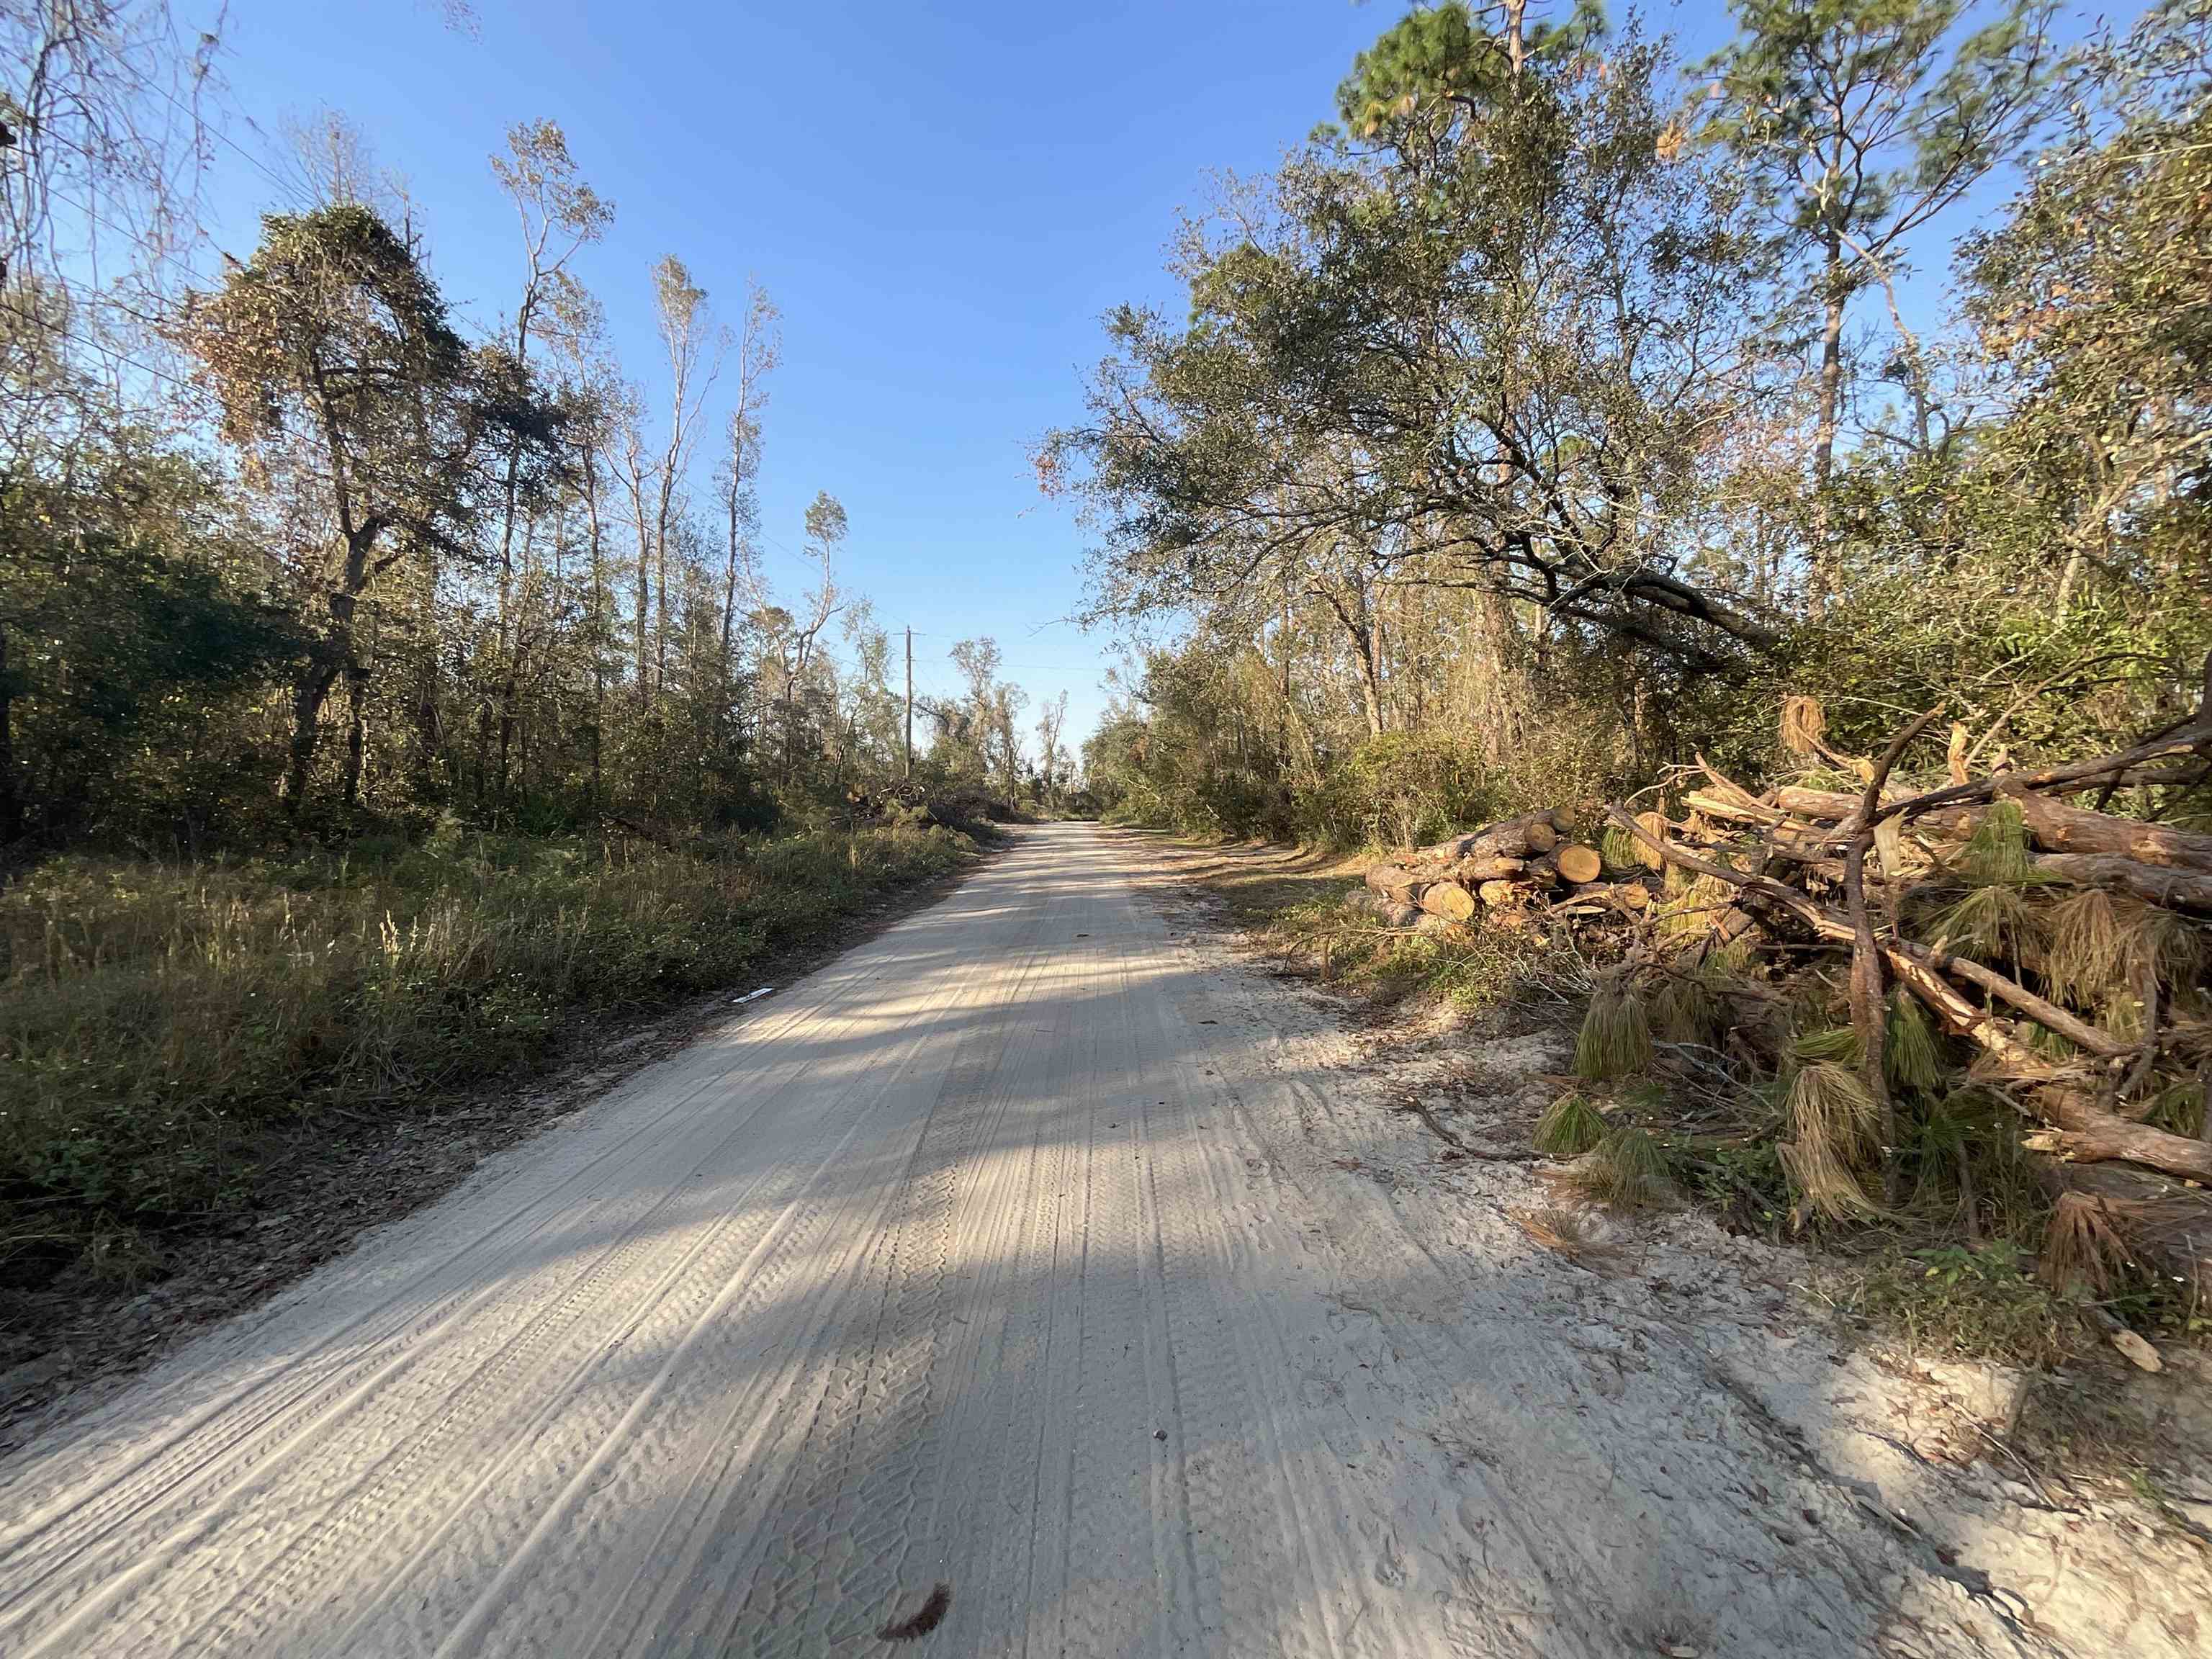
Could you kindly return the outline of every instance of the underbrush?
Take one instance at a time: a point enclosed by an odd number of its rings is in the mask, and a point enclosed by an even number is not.
[[[1225,902],[1231,918],[1260,952],[1310,972],[1335,988],[1386,1005],[1430,1000],[1474,1013],[1522,1001],[1563,1012],[1578,1003],[1589,988],[1584,965],[1562,939],[1538,931],[1466,926],[1426,931],[1389,928],[1364,904],[1362,884],[1353,872],[1371,861],[1364,853],[1344,859],[1319,848],[1224,849],[1216,846],[1212,860],[1191,872],[1199,884]]]
[[[735,981],[766,955],[806,941],[882,892],[950,872],[974,844],[947,830],[885,829],[728,841],[696,854],[630,842],[535,839],[447,830],[420,847],[393,838],[278,862],[188,866],[71,856],[36,867],[0,893],[0,1283],[36,1284],[74,1261],[123,1271],[144,1255],[144,1236],[230,1212],[250,1200],[253,1136],[324,1115],[391,1115],[459,1086],[542,1071],[611,1024]]]
[[[1269,951],[1310,963],[1327,983],[1388,1003],[1431,999],[1468,1012],[1482,1012],[1534,995],[1556,1004],[1579,987],[1579,969],[1572,956],[1546,939],[1528,933],[1468,926],[1420,933],[1385,927],[1346,895],[1311,900],[1283,910],[1251,930],[1255,942]]]

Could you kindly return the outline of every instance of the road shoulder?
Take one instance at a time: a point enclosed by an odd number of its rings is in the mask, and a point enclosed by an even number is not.
[[[2212,1595],[2209,1391],[2193,1353],[2148,1406],[2166,1462],[2154,1474],[2054,1474],[2027,1460],[2014,1442],[2033,1380],[1996,1367],[1941,1361],[1874,1341],[1823,1300],[1820,1266],[1801,1252],[1730,1235],[1696,1212],[1593,1218],[1591,1233],[1564,1246],[1544,1225],[1556,1202],[1527,1133],[1567,1062],[1566,1038],[1544,1020],[1455,1018],[1433,1008],[1392,1018],[1335,994],[1240,939],[1231,904],[1200,879],[1240,860],[1243,881],[1309,880],[1313,861],[1250,849],[1200,852],[1123,831],[1146,869],[1145,885],[1194,966],[1235,987],[1218,1053],[1249,1068],[1237,1091],[1245,1101],[1293,1100],[1296,1112],[1258,1126],[1272,1158],[1315,1189],[1336,1191],[1338,1244],[1386,1285],[1389,1248],[1424,1258],[1461,1291],[1451,1304],[1387,1310],[1428,1326],[1449,1322],[1455,1341],[1541,1422],[1462,1425],[1465,1455],[1514,1500],[1539,1511],[1573,1490],[1577,1463],[1607,1468],[1607,1510],[1645,1505],[1666,1524],[1649,1538],[1647,1638],[1663,1652],[1738,1648],[1747,1632],[1712,1628],[1709,1595],[1668,1590],[1765,1557],[1767,1571],[1805,1573],[1799,1594],[1880,1606],[1877,1626],[1896,1651],[1944,1651],[1937,1629],[1988,1651],[2193,1653]],[[1755,1621],[1765,1586],[1747,1590],[1742,1615]],[[1741,1513],[1717,1511],[1725,1492]]]

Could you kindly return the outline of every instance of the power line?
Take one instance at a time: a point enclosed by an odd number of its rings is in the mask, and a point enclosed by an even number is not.
[[[198,391],[193,382],[140,362],[126,354],[102,343],[82,337],[52,320],[8,305],[0,305],[0,309],[86,349],[93,351],[186,391]]]

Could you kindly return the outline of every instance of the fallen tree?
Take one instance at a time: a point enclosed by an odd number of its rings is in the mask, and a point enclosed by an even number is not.
[[[1800,1030],[1717,1029],[1712,1042],[1786,1085],[1815,1053],[1848,1054],[1823,1074],[1831,1116],[1792,1103],[1782,1125],[1784,1161],[1810,1210],[1864,1218],[1895,1204],[1901,1097],[1923,1115],[1947,1091],[1967,1086],[2000,1096],[2023,1121],[2025,1146],[2051,1158],[2062,1188],[2085,1165],[2111,1166],[2078,1188],[2094,1198],[2099,1224],[2162,1269],[2212,1289],[2212,836],[2186,825],[2107,810],[2121,787],[2136,807],[2197,801],[2212,769],[2212,708],[2106,756],[1966,777],[1954,733],[1943,781],[1918,788],[1897,781],[1937,711],[1905,726],[1877,758],[1838,756],[1818,740],[1826,721],[1812,699],[1791,698],[1784,709],[1784,743],[1856,777],[1855,791],[1805,775],[1753,791],[1703,759],[1662,781],[1658,805],[1528,813],[1391,860],[1367,872],[1371,908],[1394,921],[1407,910],[1474,926],[1558,927],[1610,975],[1612,995],[1681,1000],[1685,983],[1717,1006],[1809,1007]],[[1933,1034],[1905,1066],[1892,1043]]]

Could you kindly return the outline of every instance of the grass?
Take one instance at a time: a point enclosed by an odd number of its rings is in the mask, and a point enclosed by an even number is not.
[[[1356,875],[1375,860],[1365,853],[1344,858],[1285,848],[1193,847],[1200,860],[1186,872],[1189,880],[1225,901],[1232,920],[1261,952],[1315,971],[1333,988],[1386,1005],[1430,1000],[1474,1013],[1512,1003],[1540,987],[1580,989],[1580,973],[1572,956],[1542,934],[1489,927],[1479,917],[1470,925],[1431,931],[1390,928],[1358,901],[1362,889]]]
[[[388,1115],[459,1087],[539,1072],[612,1024],[737,981],[767,955],[811,939],[883,891],[952,871],[973,845],[948,830],[889,830],[737,842],[707,857],[627,843],[446,833],[419,848],[396,842],[280,863],[190,866],[71,856],[37,866],[0,895],[0,1278],[23,1284],[76,1261],[96,1272],[137,1259],[147,1234],[234,1213],[252,1200],[252,1141],[262,1130],[331,1115]]]
[[[1973,1250],[1956,1244],[1886,1253],[1863,1273],[1856,1287],[1855,1311],[1897,1334],[1909,1352],[2039,1367],[2062,1364],[2093,1346],[2072,1301],[2035,1278],[2024,1255],[2008,1241],[1999,1240]]]

